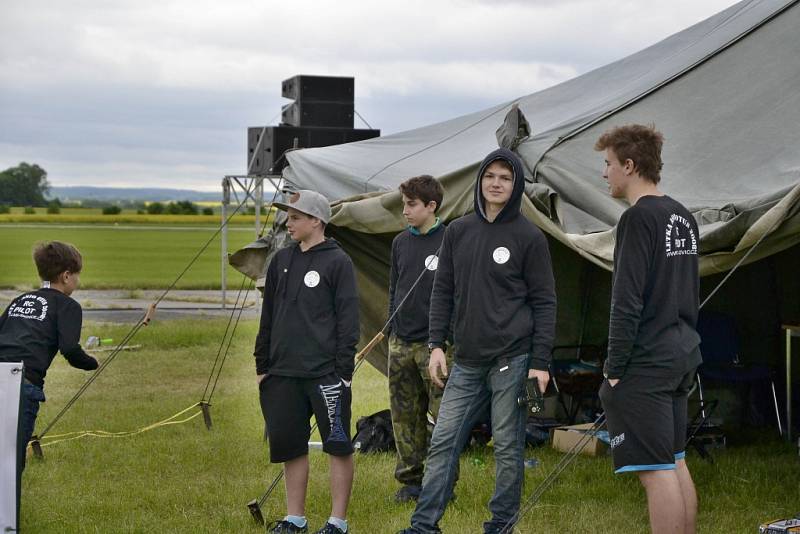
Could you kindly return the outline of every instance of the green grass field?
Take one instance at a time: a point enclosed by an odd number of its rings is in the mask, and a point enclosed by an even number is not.
[[[235,533],[261,532],[247,513],[246,502],[261,495],[279,468],[268,463],[251,354],[257,325],[251,322],[241,324],[212,401],[213,431],[206,431],[201,418],[126,438],[112,439],[87,438],[45,446],[45,461],[31,459],[23,479],[22,531],[40,533],[106,532]],[[132,430],[166,418],[200,400],[225,326],[224,320],[154,323],[133,339],[143,350],[121,353],[49,435],[87,429]],[[800,511],[800,466],[796,448],[769,438],[762,443],[718,452],[713,466],[690,452],[688,458],[700,497],[699,533],[757,532],[758,523],[771,518],[787,517]],[[648,533],[644,494],[633,476],[613,476],[609,459],[581,457],[570,467],[519,527],[519,532]],[[355,484],[349,518],[353,533],[391,533],[407,525],[413,506],[395,504],[391,497],[398,487],[393,478],[394,458],[392,454],[357,456]],[[493,462],[490,448],[469,451],[463,455],[456,502],[449,508],[441,525],[446,533],[479,533],[493,485]],[[60,356],[47,376],[46,401],[39,416],[40,425],[47,423],[87,378],[87,373],[69,368]],[[354,378],[353,420],[388,407],[387,379],[366,365]],[[327,460],[320,451],[311,451],[312,468],[307,512],[312,528],[319,528],[329,514]],[[526,470],[525,496],[530,493],[562,456],[547,447],[526,452],[541,461],[539,467]],[[83,333],[121,339],[129,327],[88,324]],[[267,518],[280,518],[284,513],[282,485],[262,509]]]
[[[81,275],[81,287],[88,289],[118,288],[127,289],[167,288],[214,233],[214,225],[201,228],[158,226],[127,226],[111,227],[92,225],[77,227],[50,225],[17,226],[0,225],[0,248],[4,256],[0,273],[0,287],[7,288],[17,287],[22,288],[38,287],[39,280],[31,255],[34,242],[45,240],[60,240],[75,244],[83,254],[84,269]],[[177,289],[220,289],[221,253],[218,235],[177,285]],[[254,226],[230,228],[228,235],[228,253],[233,252],[255,239]],[[242,275],[228,266],[228,287],[240,287]]]

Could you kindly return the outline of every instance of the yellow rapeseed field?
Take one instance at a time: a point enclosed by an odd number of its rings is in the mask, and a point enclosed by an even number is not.
[[[22,214],[0,214],[0,223],[40,223],[63,224],[170,224],[174,225],[187,224],[200,224],[219,225],[221,221],[220,215],[169,215],[165,214],[159,215],[128,213],[123,213],[116,215],[88,214],[53,214],[39,213],[26,215]],[[230,220],[230,224],[254,224],[255,215],[236,215]]]

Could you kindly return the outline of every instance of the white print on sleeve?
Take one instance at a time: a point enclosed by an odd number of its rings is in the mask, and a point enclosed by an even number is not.
[[[438,264],[438,257],[435,255],[429,255],[425,260],[425,266],[427,270],[433,271],[437,270]]]
[[[320,280],[320,276],[318,272],[313,270],[306,273],[304,277],[304,282],[307,287],[311,288],[315,287],[319,284]]]
[[[43,297],[31,294],[20,296],[11,306],[8,312],[8,317],[14,317],[26,319],[34,319],[42,322],[46,318],[48,309],[48,301]]]
[[[691,225],[687,219],[677,214],[672,214],[666,227],[665,234],[666,258],[684,255],[697,255],[697,239]]]
[[[497,247],[493,252],[492,256],[495,263],[499,264],[503,264],[507,262],[510,258],[511,254],[509,250],[505,247]]]

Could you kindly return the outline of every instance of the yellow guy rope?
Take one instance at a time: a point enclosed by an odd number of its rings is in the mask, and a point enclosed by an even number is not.
[[[48,435],[41,439],[46,440],[53,440],[41,444],[42,447],[48,446],[63,442],[75,440],[88,436],[102,438],[121,438],[136,435],[164,426],[186,423],[203,413],[199,411],[192,415],[181,420],[173,420],[194,408],[199,407],[200,403],[196,403],[167,418],[152,424],[135,430],[116,432],[111,432],[100,430],[91,430],[79,431],[56,435]]]

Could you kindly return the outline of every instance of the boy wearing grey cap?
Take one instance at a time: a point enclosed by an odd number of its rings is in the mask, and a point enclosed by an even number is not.
[[[354,471],[350,430],[351,402],[350,386],[354,367],[355,348],[359,338],[358,299],[352,261],[333,239],[325,238],[324,229],[331,216],[328,200],[316,191],[300,190],[290,195],[286,203],[275,203],[275,207],[288,211],[288,232],[296,244],[280,250],[273,257],[267,270],[261,320],[254,351],[262,412],[267,426],[271,463],[284,463],[288,513],[285,518],[271,524],[268,531],[276,534],[309,532],[304,510],[309,471],[308,450],[311,414],[315,416],[321,435],[324,451],[330,455],[331,516],[317,534],[339,534],[347,532],[346,512],[349,501]]]

